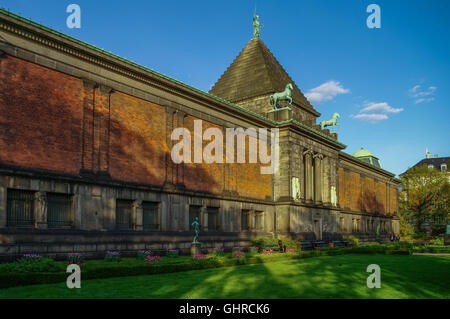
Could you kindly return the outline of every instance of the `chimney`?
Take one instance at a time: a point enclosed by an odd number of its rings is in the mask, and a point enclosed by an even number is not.
[[[426,152],[426,158],[429,159],[430,159],[431,154],[430,154],[428,150]]]
[[[434,158],[438,158],[438,154],[436,154],[435,153]]]

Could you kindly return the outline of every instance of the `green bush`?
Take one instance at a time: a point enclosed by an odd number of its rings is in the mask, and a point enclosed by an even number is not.
[[[351,235],[343,238],[344,240],[348,240],[352,246],[359,246],[359,239],[356,237]]]
[[[263,245],[277,245],[276,247],[271,247],[271,249],[275,250],[279,250],[278,243],[280,239],[276,238],[270,238],[260,237],[251,240],[252,246],[253,246],[257,247],[260,252],[263,249],[268,249]],[[300,249],[300,244],[298,240],[288,239],[281,239],[282,243],[283,246],[286,246],[287,249]]]
[[[167,251],[166,256],[167,257],[171,258],[175,258],[179,257],[179,251],[174,249],[175,250],[171,250]]]
[[[444,237],[439,237],[441,238],[435,238],[437,239],[430,240],[430,245],[434,245],[443,246],[444,244]]]
[[[1,265],[0,269],[4,272],[17,272],[21,273],[26,272],[60,272],[65,270],[65,265],[59,262],[55,262],[53,259],[47,258],[40,258],[37,260],[31,260],[26,258],[22,258],[14,262]]]

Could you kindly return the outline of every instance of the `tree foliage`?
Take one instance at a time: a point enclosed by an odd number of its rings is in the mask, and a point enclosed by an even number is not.
[[[403,236],[408,236],[413,234],[417,237],[423,236],[430,231],[432,236],[443,233],[447,222],[450,218],[449,204],[450,202],[450,184],[446,175],[435,169],[430,170],[425,164],[411,169],[401,176],[402,182],[402,189],[399,200],[399,208],[401,232]]]

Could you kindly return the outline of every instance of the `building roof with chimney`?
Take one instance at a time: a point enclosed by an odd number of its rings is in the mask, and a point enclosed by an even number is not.
[[[441,170],[441,165],[444,164],[450,165],[450,157],[435,157],[431,158],[432,157],[423,159],[413,166],[414,167],[422,166],[423,165],[428,165],[426,166],[433,165],[437,170]]]

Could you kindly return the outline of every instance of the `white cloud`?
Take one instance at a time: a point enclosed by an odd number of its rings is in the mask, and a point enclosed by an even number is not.
[[[379,103],[370,102],[368,103],[367,103],[365,108],[360,111],[360,113],[368,112],[373,111],[378,111],[384,113],[398,113],[404,110],[402,109],[404,108],[394,108],[390,106],[389,106],[387,102],[383,102]]]
[[[428,86],[430,87],[424,89],[419,85],[415,85],[413,88],[409,89],[409,96],[415,99],[415,104],[426,102],[430,102],[434,100],[434,95],[438,87],[434,86]]]
[[[387,113],[398,113],[404,110],[403,108],[394,108],[390,106],[387,102],[378,102],[378,103],[366,101],[364,104],[366,106],[358,112],[360,113],[356,115],[351,115],[352,118],[357,119],[374,122],[385,120],[389,118]]]
[[[329,100],[333,99],[336,95],[341,94],[349,93],[351,91],[348,89],[346,89],[337,81],[330,80],[330,81],[324,83],[319,86],[309,90],[305,95],[311,103],[318,103]]]
[[[388,119],[388,116],[386,114],[368,113],[364,113],[360,114],[350,116],[353,118],[369,121],[377,121],[384,120]]]

